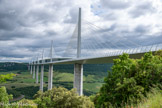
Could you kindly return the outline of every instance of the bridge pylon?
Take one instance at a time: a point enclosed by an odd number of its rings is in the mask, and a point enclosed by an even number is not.
[[[80,95],[84,94],[83,93],[83,64],[81,64],[75,63],[74,66],[74,81],[73,88],[76,88],[77,89],[77,93]],[[78,30],[77,45],[77,58],[80,58],[81,54],[81,8],[79,8],[79,12],[78,23]]]

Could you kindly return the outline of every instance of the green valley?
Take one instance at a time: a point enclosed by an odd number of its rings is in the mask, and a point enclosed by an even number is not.
[[[39,89],[39,84],[35,84],[35,79],[32,78],[32,75],[31,75],[29,70],[27,70],[27,64],[21,63],[0,63],[0,73],[3,74],[13,73],[17,75],[13,78],[14,79],[9,80],[5,83],[0,84],[0,86],[5,86],[7,89],[8,93],[12,93],[14,97],[15,98],[21,95],[25,95],[25,98],[32,99],[34,95]],[[110,70],[112,64],[87,64],[85,65],[84,66],[85,71],[84,69],[83,83],[83,87],[84,95],[88,95],[87,96],[97,93],[102,85],[105,77],[107,76],[107,70]],[[54,87],[58,87],[61,86],[66,88],[69,89],[69,90],[73,88],[73,78],[74,80],[73,71],[73,65],[54,65],[53,85]],[[49,65],[45,66],[44,79],[44,90],[47,90],[48,78],[48,66]]]

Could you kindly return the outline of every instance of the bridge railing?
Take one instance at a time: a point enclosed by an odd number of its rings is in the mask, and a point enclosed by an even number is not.
[[[114,56],[118,56],[124,54],[122,53],[132,54],[141,53],[145,53],[151,51],[157,51],[162,49],[162,44],[155,44],[153,45],[143,46],[135,48],[127,49],[120,50],[116,50],[112,52],[108,52],[103,54],[97,54],[101,56],[92,56],[80,57],[83,58],[98,57],[103,57]],[[47,59],[42,60],[44,61],[40,60],[38,61],[40,62],[36,61],[35,60],[35,64],[39,64],[37,63],[41,64],[46,63],[50,63],[51,62],[50,58],[45,58]],[[53,62],[65,60],[70,60],[75,59],[77,58],[53,58],[52,61]]]

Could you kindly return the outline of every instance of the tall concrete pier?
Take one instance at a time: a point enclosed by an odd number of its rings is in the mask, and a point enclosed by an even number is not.
[[[30,72],[30,62],[28,65],[28,69]]]
[[[35,79],[35,63],[33,63],[33,79]]]
[[[83,95],[83,64],[74,64],[74,86],[73,84],[74,88],[78,89],[77,90],[77,92],[79,95]]]
[[[39,65],[37,64],[36,77],[36,84],[38,84],[39,80],[37,79],[39,79],[38,75],[39,77]]]
[[[33,71],[32,73],[33,70],[32,69],[33,66],[31,62],[30,67],[30,73],[32,76]]]
[[[36,76],[36,84],[38,84],[39,80],[39,60],[37,56],[37,63],[36,67],[37,65]]]
[[[48,90],[51,90],[52,89],[53,81],[53,64],[50,64],[49,67],[48,80]]]
[[[50,60],[51,64],[49,64],[49,68],[48,79],[48,90],[51,90],[52,89],[53,81],[53,66],[52,62],[53,54],[53,41],[51,41],[51,52],[50,50],[51,59]]]
[[[43,49],[42,55],[42,59],[41,70],[40,83],[40,90],[43,91],[43,85],[44,73],[44,63],[43,65],[44,61],[43,58],[44,54],[44,50]]]
[[[83,64],[81,64],[75,63],[74,66],[74,82],[73,87],[77,89],[77,93],[80,95],[84,94],[83,93]],[[78,37],[77,40],[78,38],[77,43],[77,58],[80,58],[81,52],[81,8],[79,8],[79,12],[78,23]]]
[[[41,67],[41,71],[40,84],[40,90],[43,91],[43,83],[44,71],[44,65],[42,63]]]

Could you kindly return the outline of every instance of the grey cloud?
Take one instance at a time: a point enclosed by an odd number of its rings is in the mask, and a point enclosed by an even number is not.
[[[19,2],[17,1],[12,1],[16,3],[10,3],[10,2],[6,0],[7,1],[3,1],[0,5],[0,38],[1,42],[3,40],[14,40],[12,39],[17,38],[21,37],[20,38],[28,37],[28,35],[32,34],[30,33],[32,32],[27,29],[24,29],[24,26],[21,25],[26,25],[24,24],[29,21],[26,19],[25,19],[24,13],[26,13],[25,8],[27,7],[22,8],[23,3],[22,5],[15,6]]]
[[[111,32],[115,30],[118,26],[116,23],[112,24],[109,28],[102,29],[98,31],[102,33],[103,31],[103,33],[106,32],[112,31]]]
[[[50,11],[46,9],[42,8],[42,9],[31,10],[28,14],[29,18],[33,19],[34,22],[43,23],[45,24],[49,22],[53,22],[57,21],[59,17],[58,18],[56,14],[55,14],[57,10],[50,10]]]
[[[101,3],[104,8],[113,9],[124,9],[129,7],[131,5],[129,4],[131,3],[120,0],[100,0]]]
[[[0,9],[0,30],[13,30],[16,25],[15,22],[15,15],[10,14],[9,12],[5,12],[5,11]]]
[[[139,16],[143,15],[154,12],[156,11],[155,7],[154,9],[151,2],[141,2],[143,3],[139,2],[141,3],[139,4],[131,10],[129,12],[130,15],[135,18],[137,17],[141,17]]]
[[[0,19],[0,29],[3,30],[11,30],[15,27],[14,26],[11,21],[9,21],[6,19]]]
[[[0,41],[13,40],[16,38],[28,38],[32,36],[33,34],[31,33],[33,32],[27,29],[23,30],[19,28],[18,28],[12,31],[8,31],[0,30]]]
[[[114,20],[118,19],[119,15],[118,17],[115,13],[110,12],[112,13],[108,12],[104,14],[101,14],[101,16],[102,16],[104,20]]]
[[[46,33],[48,36],[52,36],[57,35],[57,33],[51,30],[47,30]]]
[[[150,30],[150,26],[139,25],[135,28],[135,32],[138,33],[145,33],[149,31]]]
[[[6,26],[9,25],[7,26],[12,26],[13,30],[16,26],[19,26],[24,23],[24,25],[28,22],[29,24],[29,20],[27,16],[27,14],[29,10],[28,6],[30,6],[30,2],[25,3],[21,3],[23,4],[20,3],[24,1],[14,0],[12,2],[8,0],[6,0],[4,1],[0,4],[0,18],[5,24],[6,22]],[[6,21],[3,21],[4,20]],[[33,22],[32,23],[33,25]]]
[[[32,2],[29,0],[29,2],[16,0],[11,1],[14,3],[10,3],[12,2],[8,0],[4,1],[0,4],[0,40],[11,40],[17,38],[28,38],[28,37],[37,35],[38,34],[33,34],[33,31],[29,29],[36,27],[34,26],[38,26],[40,24],[46,26],[47,23],[52,22],[57,22],[57,21],[59,17],[56,16],[56,11],[59,11],[52,8],[47,8],[43,7],[41,8],[37,8],[31,9],[31,8],[33,4],[31,5]],[[49,32],[51,33],[53,32]],[[48,34],[50,35],[52,34]]]
[[[22,58],[31,56],[37,52],[38,52],[44,48],[48,54],[50,46],[51,43],[50,40],[54,40],[54,44],[55,50],[60,55],[62,51],[63,53],[64,45],[67,43],[65,42],[62,43],[64,37],[65,41],[66,39],[65,35],[69,35],[69,31],[65,34],[58,34],[53,30],[46,28],[42,33],[34,32],[38,30],[34,29],[34,28],[40,25],[45,27],[50,23],[59,23],[63,17],[63,21],[64,19],[68,19],[64,16],[67,15],[68,11],[72,19],[71,20],[74,24],[74,20],[76,16],[77,12],[75,12],[75,9],[68,10],[64,10],[70,2],[69,1],[65,2],[59,1],[50,1],[51,3],[46,2],[45,0],[46,3],[42,3],[40,8],[34,7],[33,9],[34,2],[29,0],[28,2],[20,0],[13,0],[12,3],[8,0],[4,1],[1,1],[0,6],[0,42],[6,43],[4,42],[12,41],[14,44],[12,46],[8,45],[4,45],[0,46],[0,57],[18,58]],[[39,5],[40,2],[37,1]]]
[[[12,47],[13,48],[1,49],[0,52],[0,57],[14,57],[12,58],[16,57],[14,58],[20,58],[29,57],[31,54],[28,53],[28,54],[24,52],[23,51],[22,49],[18,49],[18,47],[15,51],[15,49],[13,49],[17,47]],[[20,54],[20,52],[21,52],[21,53]]]
[[[77,22],[78,10],[76,10],[76,6],[75,8],[71,8],[67,14],[64,19],[65,19],[64,22],[65,23],[76,23]]]

